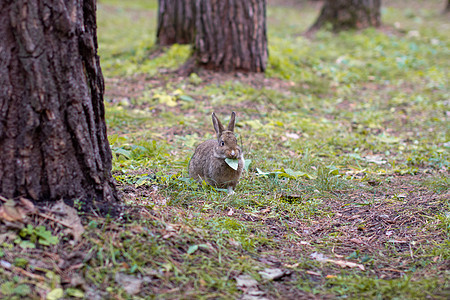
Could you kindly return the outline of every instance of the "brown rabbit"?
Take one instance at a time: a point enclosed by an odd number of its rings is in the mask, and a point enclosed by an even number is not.
[[[229,124],[226,130],[213,112],[212,119],[217,136],[217,140],[208,140],[200,144],[196,149],[189,163],[189,176],[194,179],[200,182],[204,180],[209,184],[218,188],[226,188],[229,194],[233,194],[236,186],[242,173],[244,166],[244,160],[242,152],[240,148],[237,144],[237,140],[234,133],[235,121],[236,113],[232,112]],[[226,158],[234,159],[238,159],[238,167],[236,171],[228,165],[225,161]]]

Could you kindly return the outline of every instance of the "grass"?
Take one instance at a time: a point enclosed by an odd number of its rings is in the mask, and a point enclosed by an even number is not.
[[[169,72],[182,65],[189,56],[189,46],[172,46],[157,57],[149,58],[154,45],[157,1],[102,1],[98,5],[99,54],[106,83],[106,118],[113,157],[113,173],[127,208],[119,219],[83,216],[86,231],[81,242],[74,243],[60,224],[35,219],[36,226],[45,225],[59,241],[59,245],[44,245],[16,234],[0,232],[0,261],[4,267],[0,269],[0,295],[14,299],[22,297],[73,297],[131,299],[158,297],[163,299],[220,298],[230,299],[242,297],[249,291],[237,285],[236,278],[245,273],[258,281],[256,292],[273,299],[320,298],[421,299],[426,298],[447,299],[450,289],[449,214],[450,210],[448,177],[449,159],[449,54],[448,21],[438,10],[440,1],[425,1],[418,7],[403,1],[386,1],[382,10],[383,28],[336,34],[321,30],[311,41],[301,35],[316,18],[318,7],[308,2],[292,4],[272,0],[268,5],[269,63],[266,74],[215,74],[203,71],[183,79]],[[190,157],[197,143],[214,136],[209,113],[215,111],[225,122],[232,110],[238,112],[237,130],[246,158],[253,160],[232,196],[188,180],[187,169]],[[259,272],[266,269],[282,269],[284,276],[278,280],[265,280]],[[35,250],[22,251],[23,244],[35,243]]]

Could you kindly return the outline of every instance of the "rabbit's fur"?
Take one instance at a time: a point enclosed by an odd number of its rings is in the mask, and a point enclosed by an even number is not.
[[[229,194],[233,193],[241,175],[244,167],[244,160],[242,151],[237,142],[234,132],[236,113],[232,112],[230,121],[226,130],[213,112],[212,117],[212,121],[218,138],[214,140],[208,140],[200,144],[196,149],[189,163],[189,176],[194,179],[200,182],[204,180],[209,184],[218,188],[226,188]],[[234,170],[225,162],[225,158],[238,159],[238,169]]]

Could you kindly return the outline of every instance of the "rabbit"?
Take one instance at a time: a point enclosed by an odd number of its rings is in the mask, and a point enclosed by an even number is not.
[[[212,121],[217,135],[217,139],[208,140],[198,145],[189,163],[189,176],[194,179],[200,182],[204,180],[210,185],[219,188],[226,188],[229,194],[233,194],[244,168],[244,159],[242,151],[238,144],[234,133],[234,129],[236,120],[236,113],[232,112],[230,121],[226,130],[213,112],[212,115]],[[236,171],[228,165],[225,160],[227,158],[234,159],[238,159],[238,167]]]

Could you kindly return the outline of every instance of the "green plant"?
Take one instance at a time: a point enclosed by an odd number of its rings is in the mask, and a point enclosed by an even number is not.
[[[19,236],[21,236],[14,241],[18,244],[24,248],[34,248],[38,244],[45,246],[56,245],[60,242],[57,236],[52,235],[52,232],[47,230],[43,225],[35,227],[29,223],[27,226],[20,231]]]

